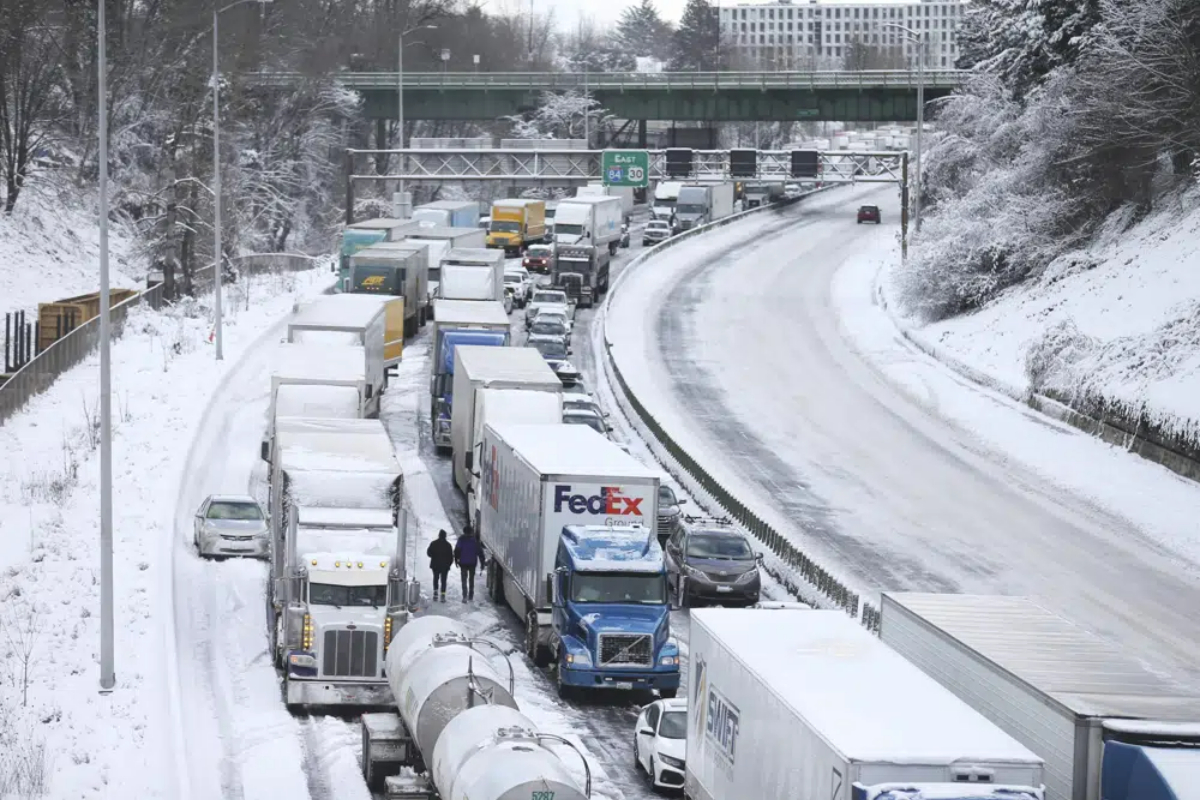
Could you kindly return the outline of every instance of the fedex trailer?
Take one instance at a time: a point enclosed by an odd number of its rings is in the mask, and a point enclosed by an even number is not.
[[[496,603],[506,602],[526,625],[526,650],[538,666],[548,664],[552,632],[551,594],[557,551],[564,527],[573,525],[623,527],[640,525],[653,530],[657,515],[659,476],[591,428],[581,425],[488,423],[484,429],[480,467],[481,508],[479,536],[489,556],[486,578],[488,592]]]

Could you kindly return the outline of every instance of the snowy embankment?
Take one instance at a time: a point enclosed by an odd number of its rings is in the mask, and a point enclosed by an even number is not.
[[[1133,424],[1120,426],[1160,439],[1164,445],[1196,457],[1200,452],[1200,191],[1195,190],[1172,199],[1133,227],[1122,214],[1115,214],[1090,247],[1059,257],[1040,275],[1008,290],[977,312],[923,326],[903,317],[899,322],[920,341],[982,373],[1006,393],[1020,397],[1036,391],[1089,414],[1113,413]],[[884,271],[882,286],[890,308],[897,309],[902,272],[897,260]]]
[[[89,193],[85,202],[78,195],[66,192],[51,193],[48,188],[36,186],[22,194],[11,216],[0,214],[0,314],[25,310],[27,322],[33,323],[39,303],[46,303],[99,291],[99,233],[93,195]],[[134,259],[135,242],[122,225],[114,224],[110,226],[110,284],[112,288],[138,288],[141,283],[135,272]]]
[[[179,797],[177,766],[200,731],[176,731],[178,703],[173,703],[168,653],[172,652],[171,541],[175,525],[175,509],[187,456],[210,397],[248,349],[300,298],[321,292],[330,279],[327,269],[287,275],[253,277],[228,289],[225,327],[225,362],[216,362],[208,338],[211,326],[208,310],[189,301],[161,314],[142,308],[134,310],[113,350],[113,394],[114,572],[117,687],[111,695],[99,695],[99,562],[98,355],[87,358],[0,428],[0,451],[20,456],[6,460],[0,480],[0,673],[0,783],[15,758],[42,758],[47,797]],[[262,607],[237,610],[261,623]]]

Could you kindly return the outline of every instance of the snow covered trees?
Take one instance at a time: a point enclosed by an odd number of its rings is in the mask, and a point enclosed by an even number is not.
[[[627,6],[622,13],[614,39],[615,46],[631,57],[649,57],[665,62],[671,58],[672,25],[661,17],[657,8],[652,0],[640,0],[638,4]]]
[[[687,0],[679,25],[672,39],[670,68],[677,71],[711,71],[717,69],[721,48],[719,22],[716,10],[709,0]]]

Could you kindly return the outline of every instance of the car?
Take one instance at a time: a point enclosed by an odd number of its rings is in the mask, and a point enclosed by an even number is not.
[[[269,530],[266,516],[257,501],[253,497],[237,495],[213,495],[206,498],[199,507],[195,516],[193,542],[199,556],[220,559],[228,557],[248,557],[264,559],[269,558]]]
[[[648,222],[642,233],[642,243],[643,247],[655,245],[670,238],[674,234],[670,222],[664,219],[656,219]]]
[[[522,261],[522,267],[532,272],[539,272],[545,274],[550,274],[553,261],[553,248],[549,245],[529,245]]]
[[[760,601],[761,579],[758,567],[763,557],[754,551],[746,537],[731,526],[727,520],[709,520],[700,525],[693,525],[697,520],[685,517],[685,523],[671,534],[664,549],[668,583],[682,607],[708,602],[749,606]]]
[[[656,789],[677,789],[683,786],[686,754],[688,704],[685,698],[665,697],[643,706],[636,722],[633,746],[635,769],[645,771]]]
[[[564,402],[568,399],[575,397],[583,397],[593,402],[592,394],[588,390],[584,381],[581,379],[574,384],[568,387],[564,387],[563,392]]]
[[[571,334],[570,328],[566,326],[560,318],[554,317],[539,316],[533,323],[528,332],[527,342],[532,343],[539,340],[552,339],[558,340],[569,346]]]
[[[672,533],[683,524],[682,511],[682,506],[687,503],[687,499],[678,499],[672,487],[660,483],[658,504],[657,533],[661,546],[665,549],[668,540]]]
[[[530,342],[527,346],[537,349],[565,386],[571,386],[579,380],[580,373],[568,359],[572,351],[560,340],[548,340]]]
[[[602,414],[595,413],[594,411],[576,408],[563,408],[563,424],[581,424],[589,426],[598,433],[607,437],[613,430],[612,426],[608,425]]]
[[[503,277],[505,290],[512,292],[515,305],[520,308],[524,308],[528,301],[529,291],[529,284],[526,280],[526,274],[514,270],[506,269]]]
[[[881,213],[879,207],[874,205],[863,205],[858,209],[857,216],[857,223],[860,224],[864,222],[873,222],[877,224],[881,224]]]
[[[599,405],[590,395],[572,394],[564,393],[562,401],[564,410],[576,410],[589,411],[603,417],[607,416],[602,410]]]
[[[561,324],[566,328],[568,339],[573,332],[573,321],[568,315],[566,311],[557,307],[542,307],[534,317],[531,326],[541,321]]]
[[[565,292],[555,289],[538,289],[533,292],[530,302],[525,309],[525,323],[526,331],[530,328],[538,313],[544,309],[562,311],[569,319],[572,315],[572,306]]]
[[[791,183],[785,183],[784,188],[784,197],[787,199],[794,199],[800,197],[802,193],[802,190],[799,184]]]

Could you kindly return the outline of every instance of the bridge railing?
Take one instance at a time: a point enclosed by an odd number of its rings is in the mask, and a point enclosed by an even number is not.
[[[507,89],[552,91],[587,88],[591,90],[620,89],[707,89],[728,88],[795,89],[877,88],[882,87],[915,88],[920,80],[918,70],[822,71],[745,71],[634,73],[613,72],[587,73],[403,72],[404,88]],[[349,88],[388,90],[397,86],[398,77],[396,72],[343,72],[337,74],[337,80]],[[927,69],[924,74],[925,86],[931,88],[952,88],[960,85],[967,73],[960,70]],[[254,80],[264,85],[288,85],[300,79],[299,73],[257,73]]]

